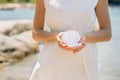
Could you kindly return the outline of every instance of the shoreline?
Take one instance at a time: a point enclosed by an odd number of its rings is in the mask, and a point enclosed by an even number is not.
[[[35,8],[35,4],[33,3],[9,3],[5,4],[0,4],[0,10],[13,10],[19,8],[17,9],[25,8],[30,9],[34,9]]]
[[[21,9],[21,8],[34,9],[35,7],[35,3],[0,3],[0,10],[13,10],[18,8]],[[120,3],[114,2],[109,2],[109,6],[113,6],[111,7],[116,6],[120,6]]]

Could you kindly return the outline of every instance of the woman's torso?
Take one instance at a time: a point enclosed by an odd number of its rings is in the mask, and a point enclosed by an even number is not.
[[[46,11],[45,17],[45,21],[49,28],[53,31],[59,31],[72,30],[76,30],[82,33],[89,32],[93,31],[93,30],[96,20],[95,10],[94,10],[97,3],[97,0],[44,0]]]

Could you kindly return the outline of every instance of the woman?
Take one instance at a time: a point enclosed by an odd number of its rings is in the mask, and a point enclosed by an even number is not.
[[[32,32],[33,39],[39,42],[45,42],[45,45],[43,49],[40,54],[39,61],[41,65],[35,72],[31,80],[98,80],[98,55],[96,45],[97,42],[109,41],[111,38],[111,25],[108,10],[108,0],[36,0],[36,7],[34,19],[34,26]],[[60,45],[59,41],[57,41],[56,36],[61,32],[67,31],[68,30],[74,30],[78,32],[82,35],[84,35],[86,43],[88,44],[83,47],[84,48],[79,47],[75,48],[63,47],[65,46]],[[96,20],[96,16],[97,17],[99,25],[100,30],[98,31],[94,31],[95,24]],[[45,21],[51,31],[49,32],[43,30],[44,28],[44,23]],[[70,51],[74,51],[78,54],[74,54]]]

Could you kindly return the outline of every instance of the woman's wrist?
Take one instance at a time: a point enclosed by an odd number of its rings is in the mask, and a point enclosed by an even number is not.
[[[58,34],[58,32],[52,32],[53,34],[54,40],[57,40],[57,38],[56,38]]]
[[[86,35],[84,34],[82,34],[81,37],[82,37],[81,40],[82,45],[84,45],[84,47],[87,43],[86,39]]]
[[[84,34],[84,38],[87,44],[88,41],[89,42],[88,38],[88,34],[86,33]]]

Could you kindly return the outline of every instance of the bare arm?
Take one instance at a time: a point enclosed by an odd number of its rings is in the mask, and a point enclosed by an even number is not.
[[[45,42],[52,41],[56,39],[56,34],[52,32],[50,32],[44,31],[44,20],[45,22],[44,18],[45,14],[45,9],[44,0],[36,0],[36,5],[35,9],[36,7],[35,11],[34,20],[33,24],[32,35],[34,39],[35,40],[39,42]]]
[[[108,0],[99,0],[99,1],[95,9],[98,21],[100,28],[100,30],[96,32],[87,33],[85,34],[86,38],[86,41],[89,42],[96,42],[109,41],[111,38],[112,34],[111,30],[111,26],[109,14],[108,9]]]

